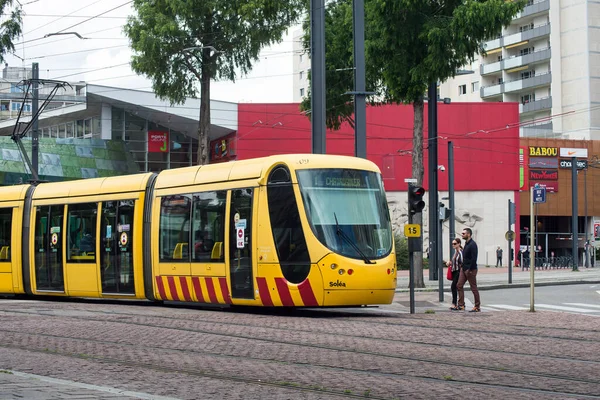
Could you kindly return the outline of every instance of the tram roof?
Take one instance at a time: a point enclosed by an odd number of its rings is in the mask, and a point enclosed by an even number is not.
[[[379,168],[372,162],[365,159],[347,156],[312,154],[286,154],[245,160],[181,168],[162,171],[158,176],[155,188],[160,189],[191,185],[195,185],[231,181],[255,179],[260,183],[273,166],[281,164],[287,165],[290,170],[321,168],[352,168],[380,172]]]
[[[136,192],[145,190],[146,184],[152,173],[139,174],[102,178],[97,178],[59,182],[45,183],[39,184],[33,195],[33,199],[44,199],[62,197],[69,197],[131,192]]]
[[[26,185],[4,186],[0,187],[0,202],[4,201],[8,201],[23,200],[25,197],[27,190],[31,185]]]

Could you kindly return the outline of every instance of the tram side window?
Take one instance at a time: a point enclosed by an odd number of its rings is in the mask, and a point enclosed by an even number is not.
[[[213,191],[194,194],[193,201],[193,230],[194,234],[193,261],[200,262],[224,262],[224,235],[226,203],[227,191]]]
[[[300,283],[306,279],[310,271],[310,259],[293,188],[292,183],[268,183],[268,195],[269,213],[273,237],[283,275],[289,281],[293,283]]]
[[[191,206],[192,204],[191,195],[175,195],[162,197],[161,203],[159,235],[160,242],[159,245],[160,261],[177,262],[190,262],[190,251],[189,247],[190,239],[190,226]]]
[[[0,262],[10,261],[10,253],[12,225],[12,208],[4,208],[0,210]]]
[[[72,204],[68,206],[68,225],[67,229],[68,235],[68,241],[67,258],[68,262],[77,263],[95,263],[96,259],[96,228],[98,207],[98,203],[85,203],[83,204]]]

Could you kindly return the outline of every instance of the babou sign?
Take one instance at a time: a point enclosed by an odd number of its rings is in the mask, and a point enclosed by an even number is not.
[[[532,157],[554,157],[558,156],[558,148],[556,147],[544,147],[530,146],[529,149],[529,156]]]

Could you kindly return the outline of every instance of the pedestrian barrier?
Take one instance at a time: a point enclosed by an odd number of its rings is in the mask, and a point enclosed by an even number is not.
[[[560,256],[556,257],[534,257],[534,267],[536,270],[549,269],[553,269],[572,268],[572,256]],[[529,269],[530,265],[530,258],[524,258],[523,263],[521,267],[522,270]]]

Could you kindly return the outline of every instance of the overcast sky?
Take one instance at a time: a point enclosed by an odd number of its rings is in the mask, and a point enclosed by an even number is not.
[[[15,45],[15,55],[6,54],[6,62],[11,66],[30,66],[34,62],[39,62],[40,78],[65,80],[71,82],[83,81],[94,84],[152,91],[151,84],[145,77],[136,75],[129,67],[131,56],[128,40],[123,33],[126,16],[134,14],[129,0],[19,0],[25,11],[23,30],[24,34]],[[260,61],[254,65],[253,72],[248,77],[239,79],[236,83],[224,82],[214,82],[211,86],[211,98],[218,100],[237,102],[292,102],[292,86],[292,33],[300,27],[295,26],[281,43],[263,50]],[[76,32],[86,39],[79,39],[75,35],[43,37],[59,31]]]

